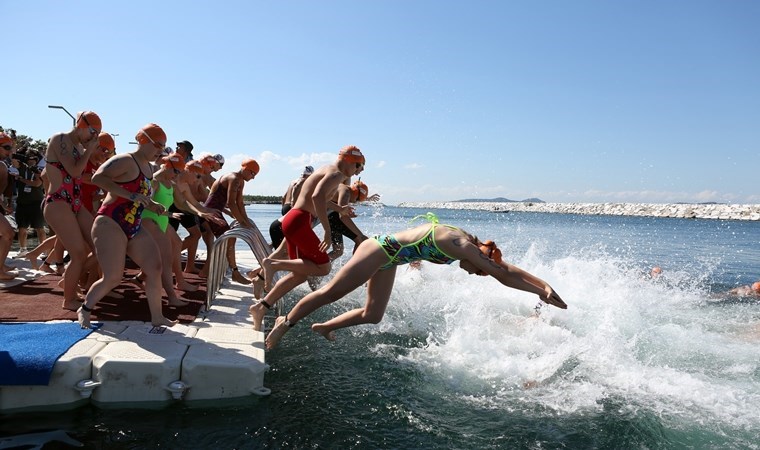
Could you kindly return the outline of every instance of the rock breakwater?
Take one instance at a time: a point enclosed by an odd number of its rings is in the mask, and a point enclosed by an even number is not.
[[[607,215],[707,219],[730,220],[743,220],[760,221],[760,204],[680,204],[628,203],[552,203],[506,202],[502,203],[484,202],[405,202],[398,205],[402,207],[481,210],[496,212],[532,212],[595,215]]]

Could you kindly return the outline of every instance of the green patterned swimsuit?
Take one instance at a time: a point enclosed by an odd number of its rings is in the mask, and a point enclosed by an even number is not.
[[[432,213],[428,213],[424,216],[418,216],[411,220],[421,217],[426,218],[432,222],[430,229],[423,237],[416,241],[403,246],[393,235],[381,235],[372,237],[388,256],[389,261],[380,268],[382,270],[398,265],[402,265],[415,261],[422,260],[437,264],[450,264],[458,259],[448,255],[439,248],[435,241],[435,229],[440,226],[458,230],[458,228],[452,226],[439,224],[436,216]]]

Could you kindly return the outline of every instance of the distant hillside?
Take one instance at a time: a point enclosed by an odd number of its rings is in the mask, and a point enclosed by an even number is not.
[[[455,202],[476,202],[507,203],[546,203],[542,200],[537,198],[531,198],[518,201],[519,200],[513,200],[502,197],[487,199],[469,199],[455,200]]]

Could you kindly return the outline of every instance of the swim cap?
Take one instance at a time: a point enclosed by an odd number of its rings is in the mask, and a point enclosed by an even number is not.
[[[246,170],[250,170],[252,172],[256,175],[258,174],[260,169],[259,165],[255,160],[247,158],[247,159],[243,160],[242,164],[241,165],[242,169]]]
[[[165,145],[167,137],[163,129],[158,125],[154,123],[150,123],[142,127],[140,131],[136,134],[135,138],[138,143],[141,144],[153,143]]]
[[[186,169],[191,172],[201,174],[205,174],[205,172],[200,162],[196,160],[192,160],[185,165]]]
[[[368,189],[367,185],[363,182],[358,180],[352,184],[350,188],[353,193],[357,198],[356,202],[362,202],[366,200],[368,195]]]
[[[217,162],[213,155],[209,153],[205,152],[200,154],[198,159],[200,163],[207,167],[211,167]]]
[[[760,281],[758,281],[752,284],[752,289],[756,292],[760,293]]]
[[[302,174],[302,176],[305,176],[313,174],[314,170],[313,166],[312,166],[308,165],[310,166],[305,166],[305,168]]]
[[[95,112],[91,111],[84,111],[77,114],[76,124],[76,128],[81,128],[85,129],[91,127],[100,132],[102,129],[102,122],[99,116]]]
[[[225,158],[221,154],[217,154],[212,157],[221,165],[219,166],[223,166],[225,162]]]
[[[113,138],[109,133],[105,132],[101,132],[98,137],[98,145],[103,148],[115,152],[116,147],[115,146],[115,142]]]
[[[181,171],[185,169],[186,165],[183,157],[176,153],[174,153],[165,157],[163,166],[168,169],[175,169]]]
[[[14,143],[13,139],[10,136],[3,132],[0,132],[0,145],[13,145]]]
[[[346,146],[340,150],[339,154],[338,159],[344,161],[351,163],[365,164],[365,158],[360,149],[355,146]]]
[[[493,241],[487,239],[487,241],[480,243],[479,246],[480,251],[490,259],[498,264],[502,264],[502,254],[500,250]],[[482,270],[477,272],[478,275],[484,276],[489,275]]]

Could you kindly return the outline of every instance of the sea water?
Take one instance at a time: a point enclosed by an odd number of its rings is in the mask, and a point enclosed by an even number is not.
[[[322,321],[363,304],[367,293],[363,287],[301,321],[267,357],[269,396],[193,404],[178,403],[161,410],[80,408],[58,413],[28,413],[0,416],[0,436],[61,429],[90,448],[717,448],[760,448],[760,300],[726,296],[727,289],[760,279],[760,222],[434,210],[442,222],[458,226],[483,239],[492,239],[500,246],[505,260],[548,281],[569,305],[567,311],[544,305],[533,295],[507,288],[491,278],[469,275],[457,267],[423,264],[420,271],[401,266],[383,322],[337,331],[338,341],[330,343],[310,331],[309,324]],[[361,205],[356,223],[367,235],[397,231],[411,226],[410,219],[427,210]],[[280,206],[250,206],[248,212],[266,236],[269,223],[278,217]],[[285,298],[287,309],[310,290],[301,285]],[[334,271],[348,259],[354,243],[347,242],[345,255],[334,264]],[[656,280],[646,276],[653,265],[664,269]]]

